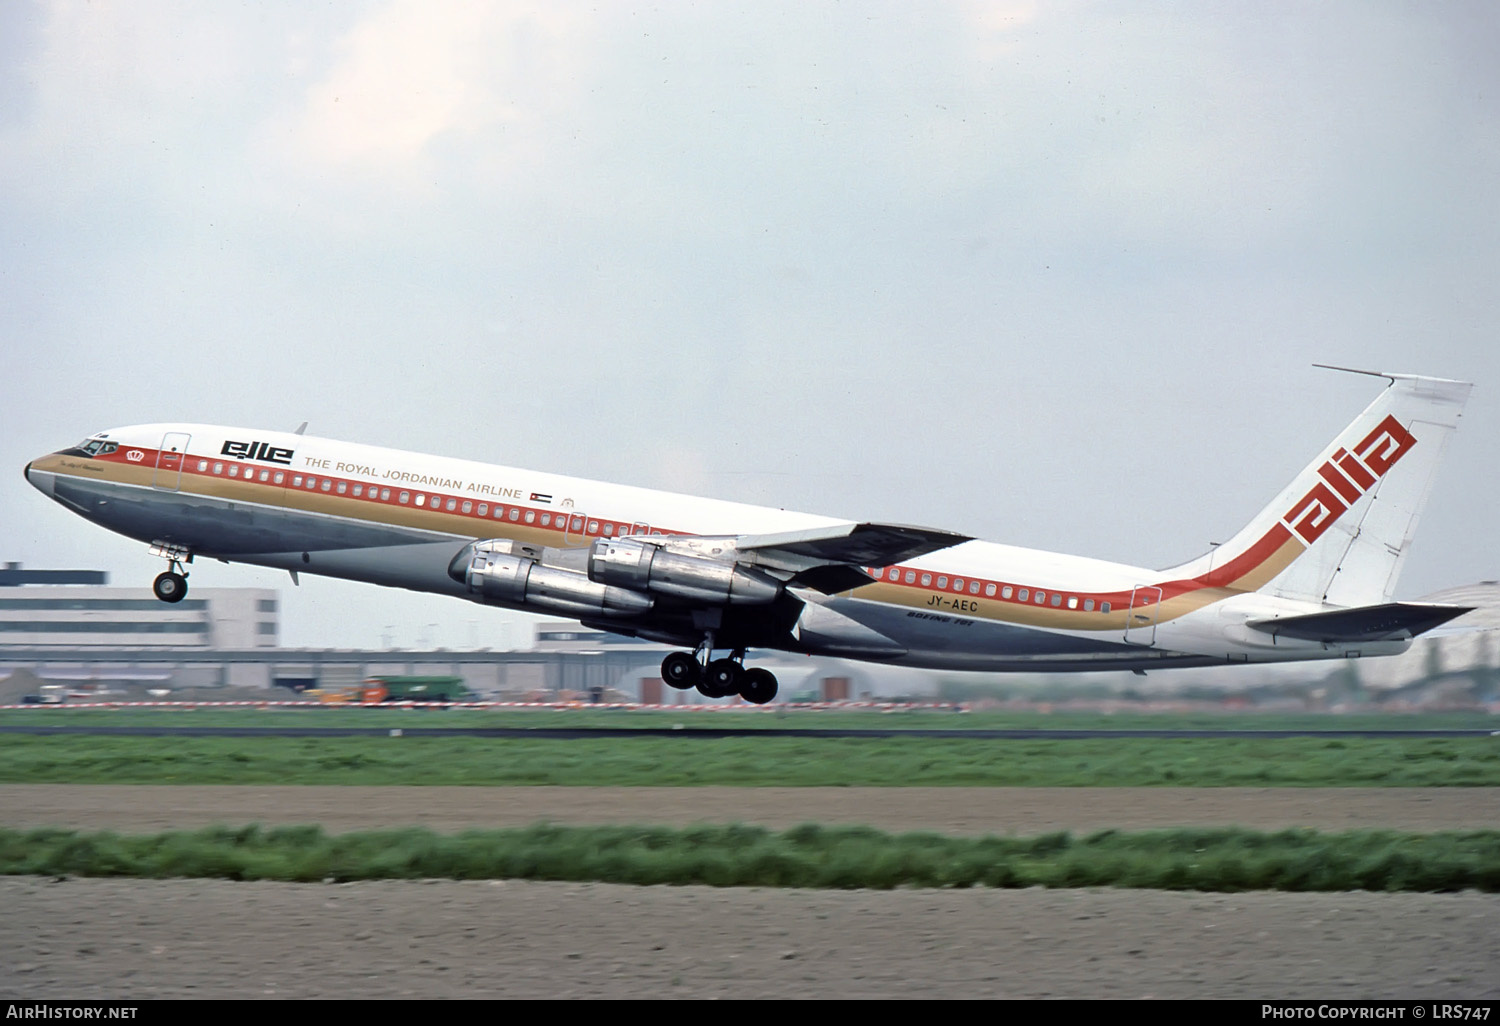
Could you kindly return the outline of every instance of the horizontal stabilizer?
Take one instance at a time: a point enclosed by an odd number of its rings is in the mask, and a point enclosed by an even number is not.
[[[1422,634],[1470,611],[1475,607],[1441,604],[1396,602],[1304,615],[1248,621],[1248,626],[1267,633],[1305,640],[1334,643],[1409,639]]]

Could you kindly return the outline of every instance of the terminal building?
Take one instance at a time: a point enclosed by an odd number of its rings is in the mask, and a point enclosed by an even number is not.
[[[191,597],[174,604],[161,602],[139,588],[110,588],[104,571],[25,570],[17,563],[8,563],[0,573],[0,648],[151,648],[239,650],[276,647],[278,643],[277,594],[269,589],[194,589]]]
[[[588,629],[570,621],[539,623],[534,647],[526,651],[291,649],[279,647],[279,604],[275,590],[195,588],[178,604],[160,602],[144,588],[111,588],[104,570],[28,570],[16,562],[0,567],[0,679],[19,670],[28,683],[0,687],[0,704],[18,700],[36,686],[29,678],[67,685],[77,694],[102,693],[141,699],[161,693],[206,700],[229,688],[236,698],[253,697],[246,691],[265,691],[264,697],[291,697],[274,689],[342,688],[379,676],[459,676],[480,698],[538,700],[597,695],[621,700],[693,704],[712,702],[694,691],[678,692],[660,683],[659,666],[668,649],[658,644]],[[798,681],[817,671],[832,679],[833,697],[848,697],[847,670],[837,665],[824,669],[805,663],[797,667],[777,665],[777,673]]]

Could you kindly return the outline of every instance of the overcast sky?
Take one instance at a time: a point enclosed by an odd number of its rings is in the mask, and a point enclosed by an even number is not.
[[[289,429],[310,420],[310,433],[830,514],[949,527],[994,540],[1157,567],[1180,563],[1235,532],[1376,394],[1380,382],[1311,368],[1313,362],[1460,378],[1478,383],[1400,584],[1402,598],[1500,575],[1500,61],[1500,6],[1473,3],[769,3],[201,3],[9,0],[0,5],[0,324],[5,412],[0,444],[0,557],[40,567],[96,567],[144,591],[160,566],[140,545],[83,522],[30,488],[19,473],[27,460],[112,426],[170,419]],[[508,645],[529,620],[459,602],[249,568],[198,563],[192,584],[281,588],[284,641],[296,645]]]

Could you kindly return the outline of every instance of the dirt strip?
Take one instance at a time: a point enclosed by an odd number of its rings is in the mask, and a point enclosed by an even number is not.
[[[544,820],[560,824],[742,822],[783,828],[806,822],[862,824],[890,831],[1025,835],[1059,830],[1150,829],[1189,825],[1235,825],[1264,830],[1303,827],[1332,831],[1383,827],[1418,832],[1500,826],[1500,788],[814,788],[324,787],[65,785],[0,785],[0,825],[15,827],[53,826],[145,832],[213,825],[320,823],[333,833],[419,824],[440,831],[526,825]]]
[[[1324,1000],[1346,998],[1500,999],[1500,895],[1258,894],[1237,895],[1097,890],[825,892],[513,882],[375,882],[339,885],[22,878],[0,878],[0,998],[664,998],[1227,998]]]
[[[1500,998],[1500,894],[1209,894],[1114,890],[800,891],[488,881],[369,882],[337,885],[0,877],[0,999],[333,997],[340,998],[1241,998],[1260,999],[1418,998],[1440,1001]],[[534,823],[741,821],[780,827],[808,821],[862,823],[886,829],[972,834],[1229,824],[1257,827],[1444,829],[1495,826],[1500,820],[1500,789],[918,789],[169,787],[31,785],[0,787],[0,824],[144,832],[217,823],[323,823],[337,831],[418,824],[441,830]]]

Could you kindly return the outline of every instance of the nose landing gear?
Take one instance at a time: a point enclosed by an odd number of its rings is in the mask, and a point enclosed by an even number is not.
[[[150,554],[169,559],[169,569],[156,577],[153,582],[152,589],[156,598],[167,603],[178,603],[186,596],[188,588],[186,579],[188,575],[183,564],[192,562],[192,553],[184,547],[162,543],[157,543],[151,547]]]
[[[187,592],[186,574],[168,571],[162,573],[155,578],[152,586],[153,592],[159,600],[169,603],[176,603],[182,600]]]

